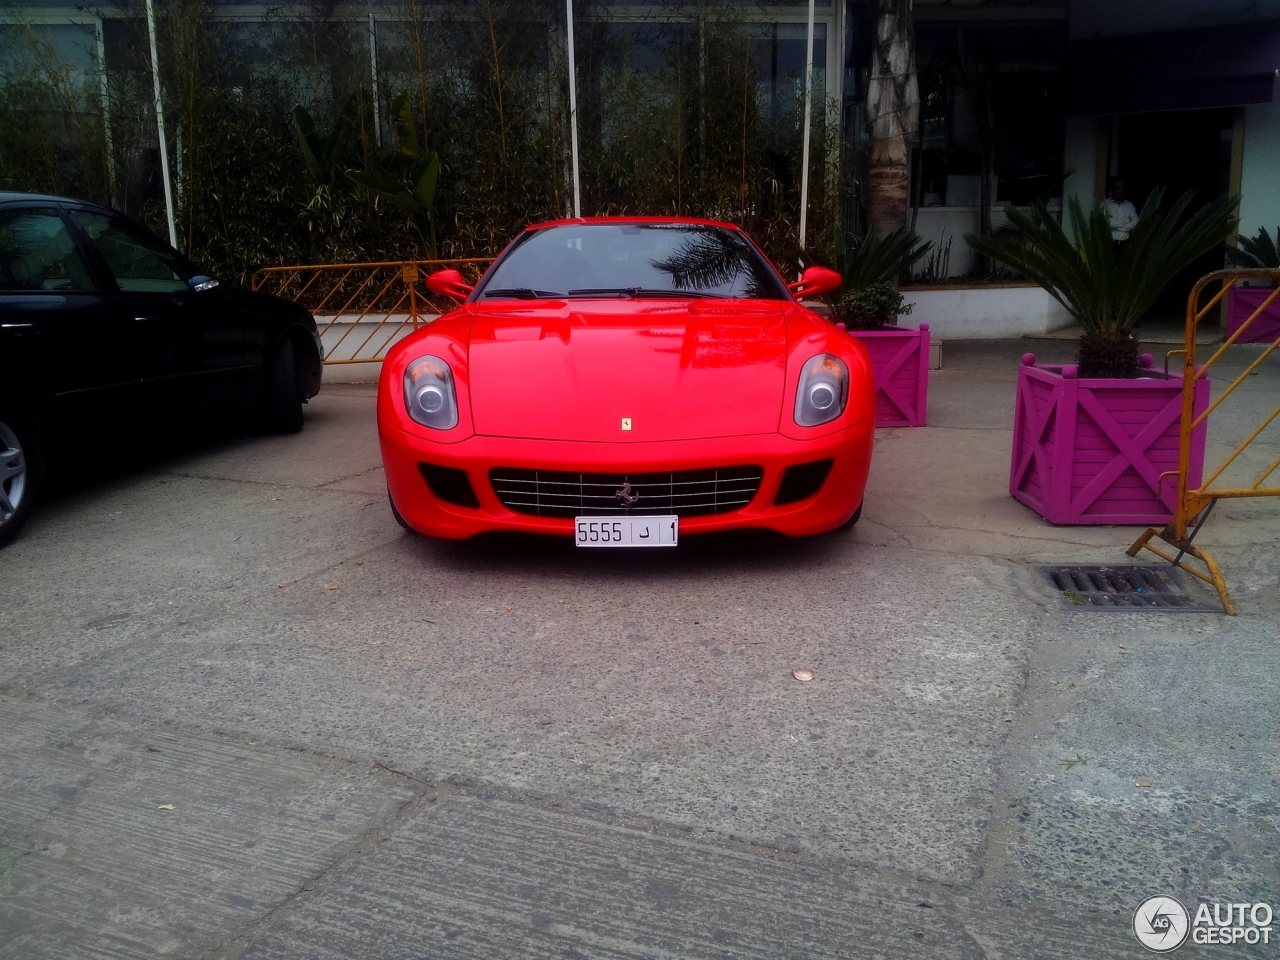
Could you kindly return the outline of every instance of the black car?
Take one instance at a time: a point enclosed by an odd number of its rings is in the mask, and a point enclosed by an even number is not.
[[[108,208],[64,198],[0,192],[0,545],[13,538],[29,512],[34,494],[45,477],[201,426],[256,414],[268,429],[290,433],[302,429],[302,404],[321,389],[322,350],[313,316],[289,301],[223,286],[138,223]]]

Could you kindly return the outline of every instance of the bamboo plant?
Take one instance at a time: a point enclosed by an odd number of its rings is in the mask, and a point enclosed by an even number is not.
[[[437,249],[435,203],[436,188],[440,170],[440,160],[437,152],[423,153],[419,145],[412,112],[407,92],[398,92],[393,96],[392,115],[396,130],[397,148],[394,153],[377,152],[372,170],[347,170],[346,176],[355,185],[389,201],[395,208],[412,217],[431,258],[435,258]]]
[[[294,127],[307,170],[317,187],[332,183],[343,174],[348,154],[356,137],[356,129],[350,118],[355,108],[355,96],[351,95],[346,102],[332,131],[326,132],[316,124],[310,112],[303,105],[295,105],[292,115]]]
[[[228,283],[244,283],[263,265],[493,255],[528,223],[565,215],[572,189],[567,84],[564,0],[477,0],[473,3],[393,0],[394,16],[379,15],[373,38],[364,19],[337,18],[332,0],[271,9],[253,30],[232,29],[211,0],[174,0],[162,6],[158,29],[161,77],[185,252]],[[580,20],[576,54],[582,201],[584,214],[641,213],[730,220],[743,226],[776,262],[794,262],[802,170],[801,102],[786,82],[761,98],[762,24],[771,21],[760,0],[699,0],[697,19],[686,17],[672,0],[657,0],[646,22]],[[164,234],[165,216],[152,155],[155,134],[148,36],[142,17],[119,19],[103,76],[62,62],[49,44],[10,44],[0,52],[0,181],[4,189],[65,194],[116,204]],[[815,78],[808,220],[810,242],[828,242],[844,214],[854,177],[820,72]],[[379,135],[408,129],[414,127],[418,157],[407,157]],[[891,73],[904,48],[892,44]]]

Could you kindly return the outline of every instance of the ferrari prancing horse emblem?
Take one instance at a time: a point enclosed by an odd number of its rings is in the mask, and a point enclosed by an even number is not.
[[[615,496],[621,505],[628,510],[637,503],[640,498],[638,494],[633,495],[631,486],[628,481],[624,481],[622,488],[615,492]]]
[[[630,431],[632,428],[632,418],[621,418],[621,429],[624,431]]]

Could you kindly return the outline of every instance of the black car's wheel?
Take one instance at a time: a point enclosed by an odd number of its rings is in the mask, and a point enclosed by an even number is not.
[[[301,431],[303,424],[302,400],[295,354],[291,342],[286,339],[278,348],[273,359],[268,380],[263,412],[264,425],[269,431],[277,433],[295,433]]]
[[[28,433],[20,422],[0,411],[0,546],[10,542],[19,532],[29,514],[34,496],[34,446]]]

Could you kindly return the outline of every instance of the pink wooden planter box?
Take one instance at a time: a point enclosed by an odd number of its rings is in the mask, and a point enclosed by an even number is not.
[[[1227,326],[1227,336],[1231,336],[1274,291],[1268,288],[1246,288],[1234,287],[1228,295]],[[1261,315],[1257,317],[1237,343],[1271,343],[1280,337],[1280,296],[1277,296]]]
[[[1144,376],[1137,379],[1077,379],[1075,365],[1036,365],[1034,355],[1026,354],[1019,372],[1010,479],[1010,494],[1054,524],[1124,524],[1163,525],[1171,519],[1176,499],[1176,475],[1160,477],[1165,471],[1177,471],[1182,389],[1182,376],[1151,369],[1151,355],[1143,355]],[[1204,462],[1205,424],[1193,431],[1190,480],[1193,486],[1200,483]],[[1209,401],[1209,381],[1197,382],[1194,409],[1202,413]]]
[[[869,331],[850,331],[867,349],[871,357],[876,383],[876,427],[912,427],[926,425],[930,342],[929,325],[923,322],[918,330],[892,329]]]

